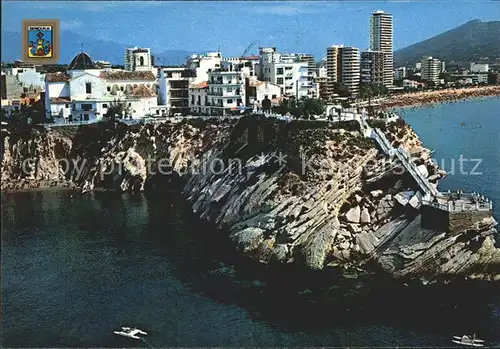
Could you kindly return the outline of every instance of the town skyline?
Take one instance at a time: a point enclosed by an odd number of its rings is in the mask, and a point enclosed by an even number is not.
[[[257,42],[251,51],[255,53],[258,46],[277,46],[281,52],[305,52],[313,54],[317,60],[324,58],[328,46],[339,44],[357,47],[361,50],[369,49],[369,16],[373,11],[382,10],[394,16],[394,51],[446,31],[473,19],[488,21],[500,18],[500,8],[493,2],[482,3],[480,8],[471,8],[469,3],[464,2],[452,3],[446,0],[430,7],[428,3],[386,2],[368,2],[361,5],[350,2],[205,2],[163,2],[157,1],[113,2],[80,2],[76,3],[60,2],[36,2],[37,6],[26,2],[7,2],[3,3],[2,20],[6,31],[19,32],[21,18],[60,18],[62,32],[73,32],[89,39],[109,41],[122,44],[132,44],[144,47],[151,47],[153,51],[172,50],[182,50],[197,52],[219,50],[227,56],[240,56],[251,42]],[[161,23],[160,15],[168,13],[178,14],[173,19],[169,16],[162,18],[169,32],[159,33],[157,26],[151,23]],[[219,19],[218,14],[229,12],[236,14],[216,23],[207,19]],[[108,16],[114,13],[126,26]],[[104,53],[97,59],[107,59]]]

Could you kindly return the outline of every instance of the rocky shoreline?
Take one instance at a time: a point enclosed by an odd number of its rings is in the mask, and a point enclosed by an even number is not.
[[[25,183],[36,183],[57,177],[60,183],[72,182],[82,190],[115,190],[121,192],[142,192],[162,197],[172,185],[179,189],[200,218],[209,222],[226,235],[240,253],[260,263],[301,265],[316,270],[332,268],[340,270],[347,278],[374,273],[383,273],[397,279],[418,280],[424,283],[469,278],[500,280],[500,249],[495,248],[496,222],[490,215],[474,228],[452,235],[445,232],[421,228],[421,194],[416,183],[408,173],[397,171],[400,164],[380,151],[372,140],[363,137],[356,122],[339,123],[296,121],[289,123],[252,116],[235,122],[201,121],[138,126],[120,126],[115,130],[105,124],[92,127],[83,126],[70,133],[62,133],[56,130],[4,137],[2,164],[2,192],[8,188],[3,181],[23,178]],[[392,145],[402,146],[414,157],[416,163],[433,185],[445,174],[430,160],[429,153],[409,126],[401,120],[387,125],[383,130]],[[28,156],[38,159],[27,173],[20,170],[23,162]],[[168,174],[158,172],[161,162],[170,164]],[[60,159],[71,159],[72,167],[63,169]]]
[[[392,96],[381,102],[381,108],[404,108],[409,107],[413,108],[418,107],[425,107],[440,103],[448,103],[461,101],[471,99],[485,98],[489,97],[500,96],[500,86],[485,86],[481,87],[477,87],[457,89],[450,89],[431,91],[408,93]]]

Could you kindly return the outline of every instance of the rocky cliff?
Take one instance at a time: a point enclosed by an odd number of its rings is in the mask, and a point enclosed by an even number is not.
[[[305,265],[312,269],[339,268],[349,277],[385,272],[396,278],[417,279],[423,282],[446,281],[456,278],[500,279],[500,249],[495,248],[496,223],[490,215],[474,228],[454,234],[421,228],[421,194],[412,178],[395,159],[391,159],[380,152],[372,140],[363,137],[356,122],[333,123],[299,121],[288,123],[264,119],[245,118],[231,122],[205,122],[199,121],[113,128],[109,123],[72,130],[39,132],[28,137],[5,137],[2,164],[2,190],[8,189],[3,180],[25,178],[29,184],[50,176],[72,181],[85,191],[98,188],[166,195],[165,189],[173,184],[179,188],[199,216],[224,232],[241,253],[262,263],[284,263]],[[390,141],[407,149],[430,181],[435,183],[444,175],[429,159],[429,154],[410,127],[400,121],[381,127]],[[38,159],[28,172],[20,175],[20,164],[29,155]]]

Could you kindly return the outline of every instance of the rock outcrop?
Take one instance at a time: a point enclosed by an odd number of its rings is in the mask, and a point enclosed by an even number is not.
[[[474,229],[453,234],[420,228],[422,195],[412,177],[401,168],[396,159],[390,159],[378,150],[375,144],[361,135],[355,122],[335,124],[300,121],[289,123],[250,117],[231,122],[197,121],[128,127],[122,126],[111,132],[108,126],[82,128],[69,137],[56,131],[24,139],[4,139],[4,153],[2,163],[2,179],[19,180],[19,165],[28,153],[40,159],[35,171],[28,178],[33,181],[55,173],[59,179],[69,180],[85,190],[98,188],[137,192],[143,190],[162,196],[162,186],[172,177],[179,178],[180,189],[198,216],[224,231],[241,253],[262,263],[284,263],[305,265],[313,269],[336,268],[354,268],[387,273],[397,278],[418,279],[424,282],[447,281],[456,278],[475,278],[498,280],[500,276],[500,249],[495,248],[496,223],[491,216]],[[406,148],[412,155],[420,170],[436,180],[445,175],[430,160],[429,154],[408,125],[393,122],[384,131],[390,141]],[[61,156],[70,158],[70,170],[64,172],[57,158]]]

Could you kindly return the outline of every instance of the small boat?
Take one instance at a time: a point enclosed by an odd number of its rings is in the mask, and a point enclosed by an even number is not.
[[[142,339],[137,334],[147,335],[147,333],[146,332],[136,328],[126,327],[121,327],[121,331],[113,331],[115,334],[131,338],[136,339]]]
[[[454,343],[467,346],[482,347],[485,345],[483,344],[485,341],[480,339],[476,339],[475,333],[472,337],[465,335],[461,336],[453,336],[454,339],[451,341]]]

